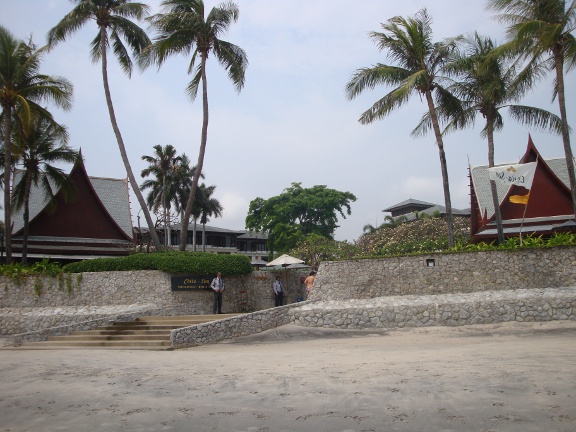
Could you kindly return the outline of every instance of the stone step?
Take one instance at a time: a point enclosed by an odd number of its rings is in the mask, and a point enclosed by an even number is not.
[[[90,335],[82,334],[76,335],[54,336],[48,337],[47,341],[51,342],[56,341],[68,341],[72,342],[95,341],[120,340],[129,341],[136,341],[143,340],[156,341],[158,340],[163,341],[170,340],[170,334],[151,335],[147,334],[135,335],[128,335],[116,334],[106,335],[88,334]]]
[[[210,315],[164,316],[147,316],[138,318],[130,322],[116,322],[111,325],[85,331],[76,331],[66,336],[50,336],[47,341],[37,342],[27,342],[22,345],[21,349],[56,349],[89,348],[132,349],[171,350],[172,346],[170,339],[171,330],[236,316],[237,314],[215,314]]]

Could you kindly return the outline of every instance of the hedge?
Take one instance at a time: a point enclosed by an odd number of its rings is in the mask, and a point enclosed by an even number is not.
[[[213,274],[220,272],[225,276],[247,274],[252,270],[249,257],[238,255],[213,254],[202,252],[174,252],[160,252],[149,254],[136,254],[120,258],[101,258],[72,263],[65,265],[64,270],[71,273],[117,271],[158,270],[173,274],[188,274],[192,275]]]

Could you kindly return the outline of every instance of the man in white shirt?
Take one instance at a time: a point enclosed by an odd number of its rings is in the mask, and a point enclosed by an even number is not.
[[[219,271],[216,278],[214,278],[210,286],[214,290],[214,295],[213,314],[222,314],[222,294],[225,288],[224,282]]]
[[[276,275],[276,280],[273,284],[273,289],[275,297],[275,305],[276,307],[284,305],[283,304],[283,296],[284,294],[282,285],[280,281],[281,277],[282,276]]]

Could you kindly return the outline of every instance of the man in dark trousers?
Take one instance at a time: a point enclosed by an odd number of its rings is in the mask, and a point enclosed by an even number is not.
[[[213,314],[222,314],[222,294],[225,288],[224,282],[219,271],[216,278],[214,278],[210,286],[214,290],[214,295]]]
[[[284,294],[282,285],[280,280],[282,276],[276,275],[276,280],[273,284],[273,289],[275,297],[275,305],[276,307],[284,305],[283,304],[283,298]]]

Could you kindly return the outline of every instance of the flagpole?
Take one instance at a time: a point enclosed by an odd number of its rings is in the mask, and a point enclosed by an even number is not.
[[[519,236],[520,240],[520,246],[522,246],[522,230],[525,217],[527,211],[527,207],[529,202],[530,192],[531,194],[531,187],[529,190],[527,202],[526,202],[521,223]],[[538,154],[535,162],[538,163],[539,157],[539,155]]]

